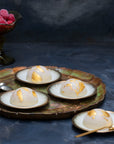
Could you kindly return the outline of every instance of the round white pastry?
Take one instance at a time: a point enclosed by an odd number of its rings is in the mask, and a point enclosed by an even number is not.
[[[26,79],[31,82],[38,83],[43,82],[47,82],[51,80],[51,74],[50,70],[43,66],[33,66],[33,67],[29,69],[27,74]]]
[[[34,105],[38,103],[38,98],[37,93],[33,90],[29,88],[25,87],[20,87],[22,88],[19,88],[13,92],[11,97],[10,102],[12,105],[21,106],[25,107]]]
[[[75,97],[85,95],[87,91],[84,84],[81,80],[75,79],[70,79],[68,80],[63,83],[62,82],[61,90],[61,94],[65,96],[71,97]]]
[[[101,128],[107,126],[111,126],[112,124],[112,119],[109,113],[101,109],[94,109],[92,110],[87,112],[83,120],[83,122],[84,126],[90,129],[94,129]]]

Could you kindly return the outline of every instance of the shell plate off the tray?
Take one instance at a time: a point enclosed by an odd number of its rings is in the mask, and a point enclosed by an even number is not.
[[[96,77],[92,74],[77,70],[74,70],[65,68],[61,68],[53,66],[47,66],[47,68],[48,68],[59,71],[62,75],[61,80],[66,80],[70,78],[75,78],[80,79],[94,85],[96,87],[97,91],[96,95],[92,97],[85,99],[73,101],[67,101],[59,99],[54,98],[50,96],[49,105],[46,106],[40,110],[33,110],[29,112],[25,112],[20,110],[13,110],[9,108],[2,105],[0,105],[0,114],[9,118],[28,119],[60,119],[67,118],[72,116],[76,113],[82,110],[84,110],[91,107],[95,107],[98,104],[103,101],[104,97],[106,92],[104,83],[97,77]],[[15,79],[15,73],[19,71],[20,70],[27,68],[28,67],[17,67],[13,68],[10,68],[4,69],[0,71],[0,82],[4,82],[5,83],[13,89],[16,89],[20,87],[24,87],[26,86],[40,92],[48,93],[47,90],[48,85],[30,85],[26,83],[22,83],[16,80]]]
[[[94,129],[89,128],[85,125],[84,124],[84,120],[87,119],[86,115],[87,117],[87,112],[89,111],[84,111],[86,112],[82,112],[76,115],[72,118],[72,122],[74,126],[78,128],[86,131],[90,131]],[[103,133],[110,132],[114,131],[114,130],[110,128],[107,128],[99,130],[98,129],[97,133]],[[114,112],[110,111],[106,111],[110,116],[112,123],[112,128],[114,124]],[[102,115],[100,116],[99,114],[99,120],[98,118],[99,122],[99,125],[100,125],[100,121],[102,125],[103,125],[103,123],[106,119],[107,124],[108,123],[108,119],[103,117],[101,120],[101,116],[104,116]],[[95,125],[95,123],[98,123],[96,122],[94,123],[93,121],[94,125],[93,128],[94,126],[96,130],[97,129]],[[98,127],[104,127],[107,125],[105,124],[104,126],[100,126]],[[91,122],[90,123],[88,119],[87,121],[89,125]],[[92,118],[92,121],[96,120]],[[98,110],[100,110],[99,108]]]

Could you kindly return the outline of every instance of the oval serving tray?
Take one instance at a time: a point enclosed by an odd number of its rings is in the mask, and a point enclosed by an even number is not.
[[[47,68],[48,68],[59,71],[62,75],[62,76],[61,80],[65,80],[69,78],[77,78],[90,83],[94,85],[97,89],[97,94],[93,97],[81,100],[70,101],[66,100],[61,100],[56,98],[50,97],[49,105],[46,106],[41,109],[37,109],[29,111],[11,109],[10,107],[5,107],[4,105],[0,104],[0,114],[4,116],[9,118],[26,119],[37,119],[35,120],[44,119],[61,119],[70,117],[77,113],[77,112],[89,109],[94,107],[98,104],[103,101],[104,97],[106,92],[104,83],[97,77],[96,77],[92,74],[77,70],[74,70],[66,68],[61,68],[53,66],[47,66]],[[28,67],[16,67],[14,68],[10,68],[4,69],[0,71],[0,82],[5,82],[6,84],[14,89],[16,89],[20,87],[25,86],[29,87],[35,90],[38,90],[47,94],[47,88],[49,85],[36,86],[34,85],[25,84],[16,80],[15,77],[15,73],[19,71],[20,70],[27,68]]]

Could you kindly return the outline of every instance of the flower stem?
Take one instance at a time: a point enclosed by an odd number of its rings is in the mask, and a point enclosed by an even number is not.
[[[4,38],[3,36],[0,36],[0,56],[2,51],[3,50]]]

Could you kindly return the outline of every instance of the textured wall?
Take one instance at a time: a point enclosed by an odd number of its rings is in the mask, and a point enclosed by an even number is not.
[[[96,0],[31,0],[3,0],[5,1],[0,1],[0,8],[6,8],[10,10],[15,10],[19,12],[23,15],[23,19],[19,22],[18,22],[17,26],[14,31],[10,34],[8,35],[15,36],[13,35],[17,36],[10,39],[8,40],[13,41],[58,41],[63,42],[70,41],[96,41],[113,40],[114,28],[114,1],[112,0],[100,0],[102,1]]]

